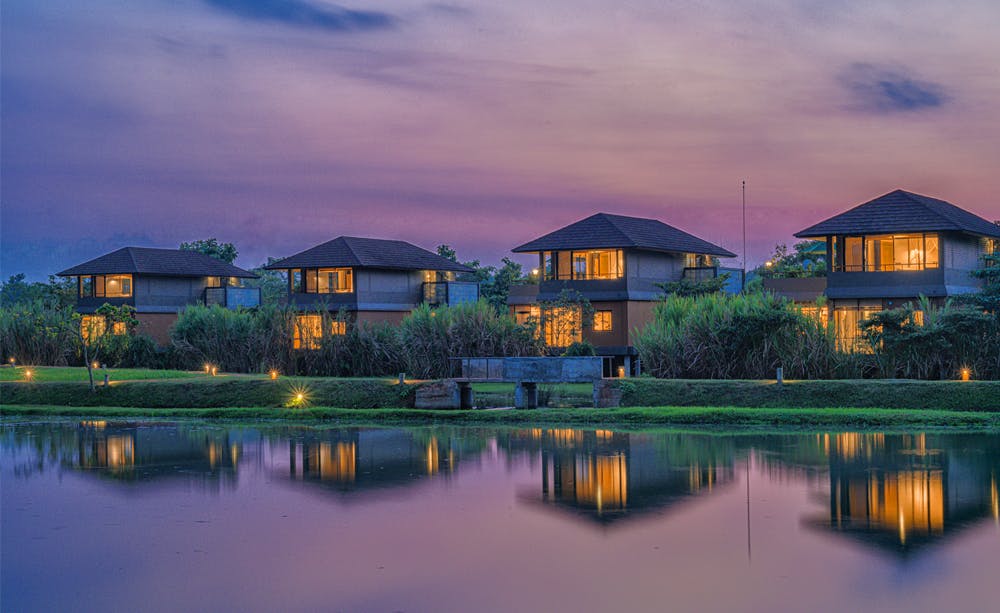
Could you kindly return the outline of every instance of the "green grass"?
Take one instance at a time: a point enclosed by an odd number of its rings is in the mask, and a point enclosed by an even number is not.
[[[722,380],[670,380],[635,378],[618,382],[622,390],[622,406],[720,406],[784,408],[788,407],[809,408],[836,407],[869,408],[931,409],[966,411],[1000,411],[1000,381],[968,381],[864,380],[830,380],[786,381],[781,387],[772,381]]]
[[[301,421],[334,420],[339,422],[385,424],[494,424],[499,425],[540,424],[641,427],[648,426],[807,429],[829,427],[860,429],[934,428],[1000,431],[1000,413],[928,410],[818,408],[814,409],[758,409],[735,407],[652,407],[605,409],[543,409],[528,411],[439,411],[408,409],[345,409],[322,407],[294,409],[222,407],[218,408],[178,408],[158,409],[97,406],[91,407],[58,407],[35,405],[11,405],[0,408],[0,415],[48,417],[65,416],[102,418],[135,418],[139,417]]]
[[[88,381],[88,376],[86,368],[80,367],[36,367],[26,366],[8,367],[0,367],[0,381],[24,381],[29,370],[32,374],[31,379],[40,382],[59,382]],[[113,380],[121,381],[128,380],[169,379],[208,377],[205,373],[188,371],[145,369],[123,369],[95,369],[94,373],[95,381],[102,381],[106,371]]]
[[[400,408],[413,406],[416,383],[407,383],[401,386],[391,379],[352,379],[287,377],[272,381],[265,376],[230,375],[169,380],[129,381],[113,381],[110,386],[99,385],[94,393],[85,382],[0,382],[0,396],[4,405],[42,405],[72,407],[95,406],[139,407],[157,409],[168,409],[177,407],[214,408],[239,406],[272,408],[285,406],[299,393],[303,394],[306,405],[337,406],[347,408]]]

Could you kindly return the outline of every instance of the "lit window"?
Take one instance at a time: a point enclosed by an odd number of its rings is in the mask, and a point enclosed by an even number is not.
[[[347,326],[346,321],[337,319],[336,319],[331,322],[331,334],[335,336],[345,335],[347,331]]]
[[[94,296],[94,278],[91,276],[81,276],[79,279],[79,296],[82,298]]]
[[[100,315],[83,315],[81,318],[81,336],[88,342],[92,339],[102,336],[105,332],[107,324],[107,318]],[[112,335],[123,335],[127,333],[127,327],[125,323],[120,321],[112,323]]]
[[[582,340],[582,328],[581,324],[582,316],[581,309],[569,307],[546,308],[543,315],[543,330],[546,344],[553,347],[565,347]]]
[[[594,332],[607,332],[612,331],[612,311],[608,310],[601,310],[594,313],[593,328]]]
[[[828,322],[828,310],[826,307],[822,307],[815,305],[804,305],[799,307],[802,314],[819,322],[822,326],[826,326]]]
[[[858,237],[845,237],[836,241],[844,240],[844,260],[842,268],[836,263],[837,269],[849,272],[866,271],[871,272],[912,271],[939,268],[939,237],[935,234],[901,234],[899,235],[881,235]]]
[[[221,277],[215,276],[211,276],[206,278],[206,287],[211,288],[217,288],[222,286]]]
[[[317,292],[322,294],[329,293],[347,293],[353,291],[353,280],[352,269],[348,268],[325,268],[318,270]]]
[[[836,343],[841,350],[850,350],[862,352],[871,352],[871,347],[864,341],[860,323],[883,309],[873,307],[849,307],[834,309]]]
[[[104,295],[111,298],[130,297],[132,294],[132,279],[131,275],[107,275],[103,277],[104,285]]]
[[[515,308],[514,314],[516,323],[519,325],[537,324],[540,319],[540,308],[537,306],[521,306]]]
[[[297,315],[293,332],[293,349],[318,349],[322,335],[322,316],[318,314],[311,314],[309,315]]]

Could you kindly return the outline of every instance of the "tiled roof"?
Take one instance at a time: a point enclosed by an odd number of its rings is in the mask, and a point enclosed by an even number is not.
[[[199,252],[186,250],[137,247],[125,247],[72,267],[56,274],[63,276],[112,274],[137,274],[161,276],[193,277],[218,276],[249,278],[257,278],[255,274]]]
[[[295,268],[339,267],[350,267],[407,270],[424,270],[466,272],[473,272],[470,268],[404,241],[342,236],[270,264],[266,268],[276,270]]]
[[[704,254],[725,257],[736,257],[734,253],[657,220],[602,213],[598,213],[514,248],[514,252],[558,251],[576,249],[631,248],[667,252]]]
[[[802,238],[849,234],[874,234],[898,232],[938,231],[955,231],[996,238],[1000,238],[1000,226],[945,201],[897,189],[893,191],[798,232],[794,236]]]

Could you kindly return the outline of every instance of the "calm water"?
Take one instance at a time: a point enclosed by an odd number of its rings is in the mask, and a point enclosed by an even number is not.
[[[610,610],[986,611],[1000,609],[1000,524],[998,518],[1000,435],[882,434],[835,433],[785,435],[630,433],[604,430],[444,428],[392,429],[130,423],[64,421],[40,423],[2,422],[2,609],[6,611],[259,610],[553,611]]]

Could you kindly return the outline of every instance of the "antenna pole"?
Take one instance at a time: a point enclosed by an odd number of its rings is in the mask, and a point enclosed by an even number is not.
[[[744,179],[741,186],[742,188],[742,217],[743,239],[743,263],[741,281],[741,291],[745,291],[746,285],[747,259],[747,248],[746,203],[746,182]]]

